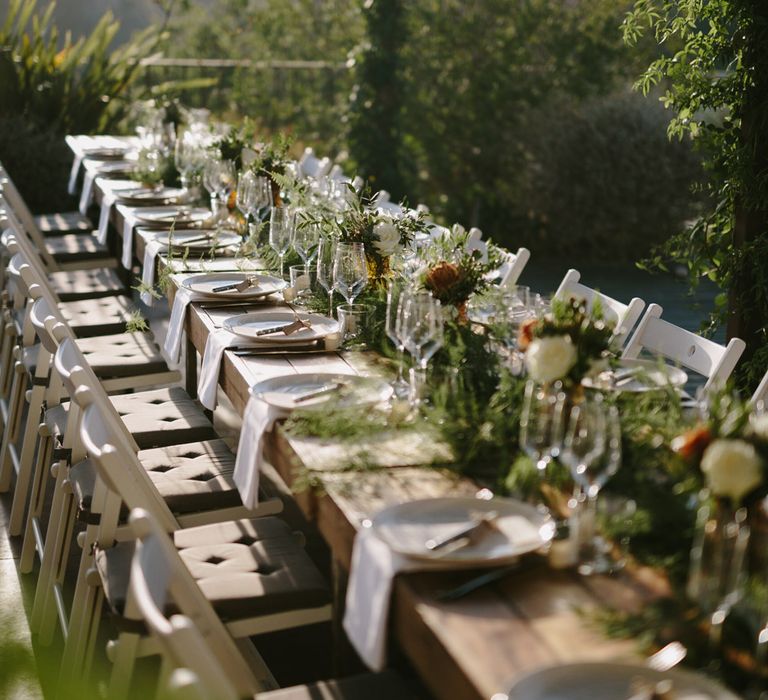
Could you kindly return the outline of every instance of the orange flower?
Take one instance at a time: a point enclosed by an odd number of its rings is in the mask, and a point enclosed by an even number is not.
[[[525,352],[533,339],[535,330],[538,323],[538,319],[532,318],[524,321],[519,328],[518,337],[518,351]]]
[[[236,205],[237,198],[237,193],[234,188],[230,193],[227,200],[227,208],[231,211],[235,209]]]
[[[461,273],[457,265],[447,262],[441,262],[431,269],[427,275],[425,281],[426,286],[437,295],[447,292],[461,280]]]
[[[672,442],[671,446],[673,450],[686,460],[691,460],[699,458],[710,443],[713,437],[708,427],[702,425],[694,428],[675,438]]]

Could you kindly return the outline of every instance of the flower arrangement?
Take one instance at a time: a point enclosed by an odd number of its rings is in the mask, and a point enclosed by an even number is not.
[[[500,255],[498,249],[489,242],[487,246],[487,259],[483,261],[483,254],[478,250],[468,251],[468,235],[462,226],[454,226],[451,232],[436,241],[420,280],[423,287],[444,305],[454,306],[458,311],[460,320],[466,320],[466,303],[472,295],[484,292],[492,284],[491,273],[500,265]]]
[[[350,185],[349,189],[350,195],[347,199],[347,206],[340,214],[324,219],[338,235],[340,241],[346,243],[363,243],[369,265],[369,278],[375,280],[384,278],[389,273],[389,258],[403,246],[408,245],[417,233],[427,231],[423,213],[395,216],[375,209],[375,195],[371,196],[366,190],[357,190]]]
[[[672,447],[682,458],[699,470],[711,494],[717,498],[727,499],[735,508],[767,493],[766,474],[768,467],[768,414],[753,412],[751,405],[725,393],[720,393],[711,397],[707,420],[673,439]]]
[[[518,341],[518,348],[525,353],[525,365],[528,375],[537,382],[550,383],[559,380],[574,386],[578,385],[585,376],[602,368],[610,355],[610,344],[613,333],[613,325],[604,320],[599,304],[594,304],[590,310],[582,299],[573,298],[566,300],[553,300],[552,311],[541,318],[531,319],[521,325]]]

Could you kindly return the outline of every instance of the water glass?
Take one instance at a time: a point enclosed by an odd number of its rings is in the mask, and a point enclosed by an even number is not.
[[[333,285],[335,290],[342,294],[349,304],[353,304],[355,299],[367,284],[368,280],[368,268],[363,243],[346,243],[338,242],[336,249],[333,268]]]
[[[334,269],[335,253],[337,243],[335,239],[329,236],[322,236],[318,244],[317,253],[316,275],[318,283],[325,289],[329,296],[329,304],[328,315],[332,317],[333,313]]]
[[[299,305],[305,304],[307,299],[310,295],[313,281],[314,269],[312,266],[304,265],[294,265],[289,267],[290,288],[296,293],[296,304]]]
[[[393,390],[398,398],[405,398],[410,392],[410,385],[403,375],[403,357],[405,350],[404,340],[401,335],[402,329],[402,315],[405,303],[411,290],[405,281],[401,279],[392,279],[389,284],[387,291],[387,301],[385,321],[385,332],[396,348],[398,353],[398,373],[396,378],[392,383]]]
[[[430,293],[421,291],[409,294],[404,298],[402,313],[399,318],[400,326],[398,333],[402,338],[405,347],[414,359],[416,366],[411,372],[411,405],[420,403],[426,382],[426,371],[430,360],[443,343],[443,317],[441,303],[432,297]]]
[[[337,308],[337,312],[340,328],[340,333],[342,340],[342,348],[349,350],[361,350],[365,348],[365,336],[366,324],[370,308],[367,304],[340,304]]]
[[[524,400],[520,423],[520,447],[534,461],[542,480],[549,464],[558,457],[562,443],[563,413],[566,397],[561,385],[557,384],[553,386],[540,385],[528,380],[525,389]]]

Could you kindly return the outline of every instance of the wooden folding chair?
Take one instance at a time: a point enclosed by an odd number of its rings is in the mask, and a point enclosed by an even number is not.
[[[605,319],[615,324],[612,342],[616,348],[621,348],[624,344],[628,335],[639,319],[645,306],[645,302],[639,298],[635,297],[627,305],[581,283],[580,274],[576,269],[569,269],[553,297],[563,300],[574,297],[584,300],[590,310],[598,302]]]

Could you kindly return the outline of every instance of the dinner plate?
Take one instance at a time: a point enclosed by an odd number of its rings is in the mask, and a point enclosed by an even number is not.
[[[411,557],[426,560],[439,560],[458,565],[474,566],[501,563],[540,548],[553,538],[555,525],[549,514],[529,504],[511,498],[496,498],[485,500],[468,497],[451,497],[411,501],[384,509],[373,518],[371,526],[375,534],[383,540],[396,552]],[[431,551],[427,547],[427,541],[443,539],[457,533],[483,515],[496,510],[498,516],[491,525],[483,525],[472,537],[466,546],[455,548],[451,545]]]
[[[317,373],[313,374],[297,374],[273,377],[258,383],[251,388],[251,393],[272,406],[288,410],[321,407],[331,401],[336,407],[369,406],[387,401],[391,396],[393,391],[391,386],[381,379],[336,373]],[[334,388],[341,384],[339,389],[323,393],[313,398],[297,402],[296,398],[315,392]]]
[[[737,700],[737,696],[704,676],[681,669],[674,669],[662,673],[640,664],[605,662],[591,662],[554,666],[536,671],[519,680],[508,694],[509,700],[584,700],[609,699],[624,700],[633,696],[633,683],[636,679],[647,684],[655,684],[663,680],[671,680],[675,700]]]
[[[321,339],[338,331],[339,325],[337,321],[322,315],[299,312],[295,314],[291,311],[262,311],[239,315],[226,319],[223,324],[224,328],[235,334],[249,339],[253,341],[273,345],[284,345],[308,343]],[[258,331],[290,323],[295,320],[297,314],[300,319],[311,322],[311,327],[286,335],[281,332],[277,332],[261,336],[257,335]]]
[[[118,161],[105,162],[98,166],[97,171],[99,177],[113,179],[128,176],[136,170],[136,164],[134,163],[122,160]]]
[[[177,200],[185,194],[185,189],[166,187],[158,189],[143,187],[138,187],[132,190],[125,190],[118,193],[120,202],[126,204],[135,204],[140,205],[170,203]]]
[[[232,246],[239,245],[242,240],[240,235],[232,231],[222,231],[217,236],[215,230],[191,229],[174,229],[171,241],[171,245],[173,249],[208,250],[213,246]],[[162,242],[167,243],[167,237],[161,238]],[[186,242],[185,238],[191,240],[190,244]]]
[[[273,276],[248,273],[229,272],[225,273],[211,273],[196,275],[183,280],[182,285],[191,291],[215,299],[252,299],[266,296],[283,289],[287,286],[285,281]],[[214,292],[213,290],[220,287],[241,283],[247,279],[256,280],[247,290],[239,291],[234,289],[221,292]],[[288,314],[292,319],[294,314]]]
[[[593,376],[582,379],[582,385],[588,388],[611,391],[640,393],[659,390],[668,387],[681,387],[688,381],[687,373],[679,368],[656,360],[640,359],[620,359],[615,367]],[[635,375],[625,373],[635,371]],[[622,380],[622,375],[627,378]]]
[[[135,218],[147,224],[156,225],[187,225],[204,222],[211,217],[210,209],[199,207],[175,206],[165,207],[149,207],[140,209],[135,212]]]

